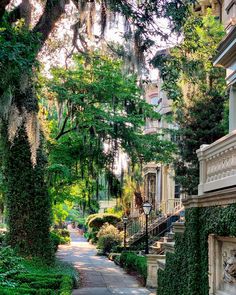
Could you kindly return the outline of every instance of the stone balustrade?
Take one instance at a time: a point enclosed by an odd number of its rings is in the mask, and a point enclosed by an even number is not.
[[[213,191],[222,189],[236,185],[236,129],[229,134],[221,138],[212,144],[210,145],[202,145],[198,151],[197,149],[197,153],[200,165],[200,182],[198,188],[198,195],[202,195],[205,193]]]

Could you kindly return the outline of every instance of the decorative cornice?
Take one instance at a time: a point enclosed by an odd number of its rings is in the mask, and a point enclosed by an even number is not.
[[[225,9],[225,10],[227,13],[228,14],[229,14],[229,10],[233,7],[232,6],[236,4],[236,0],[234,0],[230,1],[230,2]]]
[[[156,174],[157,172],[160,168],[160,164],[154,163],[148,163],[144,165],[143,166],[143,170],[142,168],[144,175],[151,173],[149,174]]]
[[[218,52],[214,58],[213,61],[215,66],[222,66],[226,68],[230,63],[233,58],[235,57],[236,51],[236,45],[235,41],[236,37],[236,25],[234,25],[230,31],[224,38],[220,43],[218,47]]]
[[[203,195],[199,196],[190,196],[182,200],[182,202],[185,208],[186,209],[199,207],[200,208],[204,207],[223,206],[236,203],[236,187],[232,187],[232,188],[225,189],[213,192],[207,193]]]

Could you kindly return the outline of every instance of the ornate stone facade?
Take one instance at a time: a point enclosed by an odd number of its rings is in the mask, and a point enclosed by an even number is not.
[[[225,237],[210,235],[208,239],[209,251],[208,250],[209,264],[209,286],[210,288],[209,295],[214,295],[212,294],[221,295],[236,295],[236,238],[230,237]]]
[[[144,197],[152,203],[155,213],[157,214],[161,213],[166,214],[170,214],[176,211],[174,209],[181,207],[181,202],[179,190],[176,189],[177,187],[175,183],[174,176],[174,169],[170,166],[164,165],[157,163],[148,163],[143,166],[144,184]],[[165,93],[161,89],[162,82],[159,77],[158,80],[148,85],[145,90],[146,101],[154,106],[157,112],[163,116],[158,120],[152,121],[147,119],[146,124],[144,131],[145,134],[157,133],[161,133],[164,128],[171,129],[175,128],[173,124],[168,123],[165,119],[165,116],[171,113],[171,101],[167,97]]]

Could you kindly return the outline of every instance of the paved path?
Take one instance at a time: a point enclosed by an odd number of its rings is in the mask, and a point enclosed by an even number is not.
[[[105,257],[96,255],[97,252],[95,247],[87,242],[85,238],[79,235],[76,231],[72,231],[71,234],[72,242],[70,246],[60,246],[58,253],[58,257],[63,260],[74,264],[75,267],[79,270],[82,284],[80,288],[73,291],[72,295],[108,295],[112,294],[133,295],[153,295],[156,294],[140,286],[138,281],[133,277],[127,274],[119,267],[114,264],[114,262],[110,261]]]

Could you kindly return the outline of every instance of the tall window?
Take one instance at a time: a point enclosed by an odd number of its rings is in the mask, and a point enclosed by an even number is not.
[[[175,184],[175,198],[180,198],[181,188],[180,184]]]

